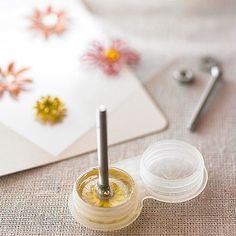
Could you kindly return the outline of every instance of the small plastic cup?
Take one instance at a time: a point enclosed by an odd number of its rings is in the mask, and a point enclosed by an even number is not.
[[[130,224],[137,218],[140,213],[141,209],[141,205],[138,192],[137,187],[135,183],[131,177],[125,172],[117,168],[113,168],[109,169],[109,178],[111,186],[111,190],[114,184],[116,184],[113,190],[115,195],[108,201],[101,201],[96,195],[96,193],[93,189],[98,180],[98,168],[94,168],[87,171],[80,176],[75,183],[73,189],[72,193],[69,200],[69,208],[74,218],[80,223],[87,227],[97,230],[107,231],[116,230],[124,227]]]

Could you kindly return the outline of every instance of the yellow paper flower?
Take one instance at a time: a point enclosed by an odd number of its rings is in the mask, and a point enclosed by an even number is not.
[[[62,102],[59,98],[48,95],[49,96],[44,96],[40,97],[40,99],[36,101],[34,108],[36,117],[39,118],[37,119],[43,123],[44,123],[48,122],[52,124],[56,123],[62,120],[66,113],[66,110],[63,103]]]

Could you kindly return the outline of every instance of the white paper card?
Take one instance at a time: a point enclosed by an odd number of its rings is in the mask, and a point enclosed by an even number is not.
[[[5,125],[53,155],[58,155],[76,140],[88,131],[95,124],[95,110],[98,105],[104,104],[110,111],[117,107],[124,101],[140,86],[139,83],[129,70],[125,69],[120,73],[119,77],[111,77],[107,76],[95,69],[91,70],[87,70],[81,65],[80,58],[82,54],[92,40],[98,40],[102,42],[107,42],[107,38],[95,21],[83,8],[77,0],[64,0],[44,1],[24,0],[20,1],[14,0],[0,1],[0,66],[4,68],[10,61],[15,61],[17,68],[28,66],[31,68],[26,75],[34,81],[27,91],[23,91],[19,96],[17,102],[6,93],[0,100],[0,121]],[[68,31],[61,37],[53,37],[45,41],[41,35],[35,34],[27,29],[30,23],[26,17],[33,14],[34,8],[45,9],[49,3],[56,9],[64,9],[70,19]],[[43,125],[35,120],[33,113],[33,106],[35,102],[40,96],[48,94],[59,97],[65,104],[68,111],[66,117],[62,123],[53,126],[47,125]]]

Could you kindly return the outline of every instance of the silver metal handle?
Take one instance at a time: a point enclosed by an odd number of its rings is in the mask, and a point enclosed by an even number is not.
[[[109,182],[108,161],[108,155],[107,134],[107,120],[106,109],[104,106],[100,106],[97,111],[97,153],[98,157],[99,175],[97,190],[97,193],[100,199],[107,199],[109,198],[111,193],[110,190]]]
[[[219,66],[213,66],[211,69],[211,78],[207,86],[203,92],[202,96],[201,96],[199,101],[192,115],[189,123],[187,127],[188,128],[193,131],[195,128],[199,117],[201,112],[209,97],[216,83],[221,76],[221,74],[222,74],[220,69]]]

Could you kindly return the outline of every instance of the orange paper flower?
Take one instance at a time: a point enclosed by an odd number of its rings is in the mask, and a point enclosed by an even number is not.
[[[3,70],[0,66],[0,96],[2,96],[5,91],[8,91],[12,97],[16,98],[22,89],[23,89],[24,85],[32,82],[32,80],[25,78],[22,76],[24,72],[25,72],[29,69],[27,68],[23,68],[16,70],[14,66],[14,62],[13,62],[9,64],[6,70]]]
[[[46,9],[45,11],[40,11],[39,9],[35,9],[34,13],[33,14],[29,19],[31,20],[31,24],[30,29],[35,30],[42,34],[46,39],[51,35],[56,34],[56,35],[60,35],[64,33],[66,29],[66,27],[68,20],[66,16],[64,11],[60,10],[61,11],[56,11],[49,5]]]

